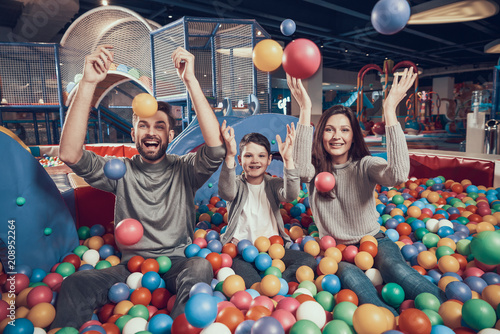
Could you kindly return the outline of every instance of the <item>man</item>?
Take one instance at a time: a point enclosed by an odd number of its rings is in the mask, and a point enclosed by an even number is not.
[[[86,58],[83,75],[75,98],[69,109],[60,142],[60,158],[91,185],[99,189],[116,194],[115,217],[116,224],[126,218],[132,218],[141,222],[144,228],[144,235],[137,244],[129,246],[116,243],[122,254],[122,264],[102,270],[80,271],[66,278],[62,285],[57,303],[57,314],[51,328],[71,326],[77,328],[90,319],[94,310],[109,302],[107,296],[109,288],[117,282],[124,282],[130,273],[125,263],[133,256],[139,255],[145,258],[154,258],[164,255],[171,259],[172,267],[163,277],[169,290],[178,294],[171,315],[173,319],[183,312],[191,287],[198,282],[210,283],[213,276],[212,267],[206,259],[196,257],[188,259],[184,257],[184,248],[191,243],[195,226],[194,197],[196,190],[217,170],[225,155],[225,149],[219,130],[219,124],[194,74],[194,55],[179,47],[172,55],[173,63],[190,94],[206,145],[202,146],[197,152],[182,156],[166,155],[166,148],[174,136],[173,123],[168,104],[159,102],[159,109],[155,115],[145,118],[134,115],[131,135],[140,154],[130,159],[122,159],[128,169],[122,179],[116,180],[106,179],[102,169],[108,158],[104,158],[83,149],[91,100],[97,84],[104,79],[113,60],[112,46],[103,45]]]

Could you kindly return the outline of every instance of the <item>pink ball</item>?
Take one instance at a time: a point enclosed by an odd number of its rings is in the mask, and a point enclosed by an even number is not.
[[[205,248],[207,247],[207,243],[206,239],[198,237],[194,239],[193,244],[195,244],[199,246],[201,248]]]
[[[29,286],[30,280],[28,276],[24,274],[18,273],[17,274],[11,275],[7,278],[7,280],[4,285],[5,291],[13,291],[16,295]]]
[[[221,267],[231,267],[233,262],[232,258],[229,254],[223,253],[219,254],[221,255],[222,262]]]
[[[475,267],[470,267],[466,269],[464,273],[464,278],[472,276],[481,277],[484,273],[484,271],[479,268]]]
[[[115,228],[115,238],[118,243],[128,246],[136,244],[142,238],[144,230],[142,224],[138,221],[134,219],[130,218],[126,218],[117,224]]]
[[[150,306],[147,306],[147,308],[149,312],[149,318],[151,319],[155,314],[158,310],[158,308],[152,305],[148,305]]]
[[[477,268],[481,269],[483,272],[487,272],[494,271],[496,267],[496,265],[488,265],[481,262],[476,259],[474,259],[474,262]]]
[[[404,301],[400,304],[399,311],[400,312],[404,311],[406,309],[411,308],[415,308],[414,300],[410,299]]]
[[[307,39],[300,38],[295,40],[294,40],[286,46],[283,53],[282,62],[283,69],[291,76],[296,78],[303,79],[309,78],[311,76],[317,71],[321,63],[321,54],[319,49],[314,42]]]
[[[222,301],[218,303],[217,304],[217,314],[222,310],[229,307],[236,307],[232,302],[228,301]]]
[[[235,306],[242,311],[245,311],[250,309],[250,305],[253,299],[251,295],[246,291],[238,291],[231,297],[230,302],[234,304],[234,306]]]
[[[297,310],[300,305],[300,303],[297,299],[290,297],[285,297],[285,298],[279,301],[276,307],[276,310],[281,309],[285,310],[289,312],[293,315],[295,315]]]
[[[172,310],[176,300],[177,295],[176,297],[176,295],[172,295],[168,300],[167,305],[167,310],[169,313],[169,315]]]
[[[358,248],[357,247],[353,245],[350,245],[346,247],[342,253],[343,257],[344,260],[349,262],[352,263],[354,262],[354,259],[358,252]]]
[[[336,242],[334,238],[331,236],[324,236],[320,239],[320,243],[319,243],[321,250],[325,250],[331,247],[335,247],[336,246]]]
[[[52,301],[53,295],[53,291],[47,286],[38,286],[36,287],[35,287],[28,293],[27,298],[27,304],[30,309],[34,306],[40,303],[49,303]]]
[[[315,181],[315,186],[318,191],[323,192],[328,192],[332,190],[334,188],[335,184],[335,178],[332,173],[326,172],[321,172],[316,176]]]
[[[278,320],[281,324],[286,333],[288,333],[291,328],[296,321],[296,319],[294,315],[288,311],[287,311],[283,309],[276,309],[270,316]]]
[[[99,326],[103,324],[97,320],[90,320],[86,322],[80,327],[79,332],[80,332],[84,329],[89,326],[95,325],[99,325]]]
[[[263,306],[270,310],[272,312],[274,309],[274,304],[272,300],[269,297],[265,296],[257,296],[250,304],[250,308],[251,308],[255,306]]]

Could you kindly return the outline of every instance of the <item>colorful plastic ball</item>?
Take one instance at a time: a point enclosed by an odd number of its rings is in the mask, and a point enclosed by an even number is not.
[[[212,252],[219,253],[222,251],[222,243],[218,240],[213,239],[215,240],[210,240],[207,245],[207,248],[211,250]]]
[[[111,302],[116,303],[117,303],[128,298],[130,294],[130,289],[128,285],[124,283],[120,282],[119,283],[115,283],[108,291],[108,297]]]
[[[221,268],[217,273],[217,280],[220,282],[224,281],[226,278],[232,275],[235,275],[235,273],[233,269],[224,267],[226,268]]]
[[[453,281],[446,285],[445,292],[447,298],[450,299],[455,299],[464,302],[471,299],[472,297],[472,292],[470,288],[465,283],[456,281]]]
[[[155,98],[151,95],[147,93],[140,93],[133,98],[132,105],[132,109],[134,113],[138,116],[143,118],[147,118],[155,115],[158,109],[158,104]]]
[[[400,314],[399,319],[399,328],[403,333],[414,334],[418,334],[423,333],[430,334],[432,327],[431,322],[427,316],[423,311],[414,308],[410,308],[405,310]]]
[[[289,334],[321,334],[321,329],[313,322],[309,320],[305,319],[301,320],[299,320],[294,324],[290,330]]]
[[[266,296],[272,297],[278,294],[281,288],[281,283],[278,277],[277,277],[273,275],[267,275],[262,278],[260,285],[260,289],[262,294]]]
[[[211,295],[213,294],[213,290],[211,286],[208,284],[204,282],[198,282],[192,286],[189,292],[189,297],[191,297],[197,294],[202,293],[208,294]]]
[[[326,251],[328,248],[337,246],[336,245],[336,242],[334,238],[330,236],[323,236],[320,240],[320,246],[322,250]]]
[[[53,297],[53,291],[47,286],[37,286],[30,290],[28,294],[26,299],[28,308],[32,309],[31,308],[40,303],[50,303]]]
[[[199,328],[203,328],[214,322],[217,316],[217,304],[215,299],[210,295],[201,293],[197,294],[190,298],[186,304],[185,309],[186,320],[193,326]]]
[[[246,291],[242,290],[244,291],[236,291],[230,299],[230,302],[234,304],[237,308],[243,311],[244,311],[248,310],[253,299],[251,295]]]
[[[253,326],[251,332],[253,334],[282,334],[286,333],[282,325],[278,320],[271,316],[266,316],[268,317],[263,317],[257,320]]]
[[[141,283],[142,287],[146,288],[152,292],[160,286],[162,279],[158,273],[153,271],[148,271],[142,276]]]
[[[146,330],[147,324],[147,320],[143,318],[139,317],[133,317],[133,318],[128,321],[127,321],[122,330],[122,334],[135,334],[141,331],[142,331]]]
[[[55,308],[52,304],[48,303],[39,303],[31,308],[26,318],[36,327],[44,328],[49,326],[55,318],[56,312]]]
[[[238,325],[234,333],[235,334],[251,334],[251,330],[255,322],[254,320],[245,320]]]
[[[272,257],[265,253],[260,253],[255,259],[255,267],[260,271],[264,271],[270,267],[271,267],[272,263]]]
[[[61,262],[57,267],[55,272],[59,274],[64,277],[66,277],[74,273],[75,271],[75,266],[71,263],[65,262]]]
[[[280,28],[280,29],[283,35],[288,36],[293,35],[296,29],[296,25],[294,21],[290,19],[286,19],[281,23]]]
[[[385,133],[385,123],[383,122],[378,122],[374,124],[372,128],[373,133],[377,135],[384,135]]]
[[[358,307],[354,312],[353,317],[353,326],[357,333],[380,333],[384,332],[387,328],[387,316],[381,308],[375,305],[371,304],[363,304]]]
[[[36,268],[32,270],[32,274],[30,280],[32,283],[41,282],[43,279],[47,274],[44,270],[39,268]]]
[[[331,312],[333,309],[335,305],[335,300],[333,294],[327,291],[319,291],[314,297],[318,303],[322,306],[325,311]]]
[[[364,271],[365,271],[373,267],[374,261],[372,255],[365,251],[362,251],[357,253],[354,259],[354,262],[357,267]]]
[[[229,330],[229,332],[234,332],[240,323],[244,321],[245,319],[244,315],[242,311],[235,307],[228,306],[219,311],[216,319],[216,323],[221,323],[225,325]]]
[[[318,191],[323,192],[328,192],[332,190],[334,188],[335,184],[335,178],[333,174],[328,172],[321,172],[316,176],[315,181],[315,186]]]
[[[147,328],[147,330],[154,334],[166,333],[170,332],[173,322],[173,320],[169,315],[165,314],[157,314],[152,317],[148,323]]]
[[[384,301],[388,304],[396,308],[404,301],[405,297],[405,293],[403,289],[399,284],[390,282],[392,283],[388,283],[382,288],[381,295]]]
[[[254,262],[259,253],[258,249],[255,246],[251,245],[245,248],[242,253],[242,256],[244,260],[250,263]]]
[[[353,328],[346,323],[345,321],[337,319],[335,319],[328,322],[323,329],[322,333],[325,334],[349,334],[354,333]],[[384,334],[389,334],[388,332],[384,332]]]
[[[270,255],[273,260],[276,259],[282,259],[285,254],[285,251],[284,246],[278,243],[275,243],[271,245],[268,250],[268,254]]]
[[[222,290],[225,296],[229,298],[231,298],[236,292],[245,290],[245,283],[242,277],[238,275],[230,275],[223,281]]]
[[[192,257],[197,256],[197,255],[201,249],[197,244],[190,244],[185,248],[184,253],[187,258],[191,258]]]
[[[351,303],[357,306],[359,304],[359,300],[355,292],[349,289],[342,289],[335,296],[337,304],[346,301]]]
[[[136,244],[142,238],[144,231],[142,224],[138,221],[134,219],[130,218],[126,218],[117,224],[115,228],[115,238],[118,243],[128,246]]]
[[[480,299],[471,299],[464,302],[462,309],[462,318],[466,325],[477,331],[487,328],[494,327],[497,320],[495,311],[492,306],[485,301]]]
[[[350,302],[345,301],[343,302],[337,303],[334,308],[333,315],[333,319],[336,319],[344,321],[350,326],[353,326],[353,317],[354,313],[358,306]]]
[[[438,312],[441,304],[438,299],[437,297],[430,293],[424,292],[425,293],[421,293],[415,298],[414,303],[416,309],[422,310],[427,309],[432,310]]]
[[[295,78],[302,79],[310,78],[319,68],[321,61],[321,53],[315,43],[307,39],[300,38],[295,40],[294,40],[287,45],[283,53],[282,64],[286,73]]]
[[[367,276],[374,286],[377,286],[382,285],[383,281],[383,279],[379,270],[375,268],[371,268],[367,270],[366,269],[365,275]]]
[[[474,236],[470,244],[471,252],[475,259],[485,264],[490,265],[500,265],[500,252],[497,250],[500,249],[500,230],[496,231],[485,231],[481,232]]]
[[[315,280],[314,279],[314,273],[312,269],[310,267],[306,266],[302,266],[298,268],[296,272],[296,276],[297,280],[299,283],[306,280],[311,281]]]
[[[4,329],[3,333],[6,334],[30,334],[34,332],[34,327],[33,323],[29,320],[25,318],[18,318],[14,320],[13,321],[13,325],[7,325]]]
[[[256,44],[253,50],[252,57],[253,62],[256,67],[260,70],[266,72],[270,72],[276,70],[282,63],[283,49],[279,43],[271,39],[265,39]]]

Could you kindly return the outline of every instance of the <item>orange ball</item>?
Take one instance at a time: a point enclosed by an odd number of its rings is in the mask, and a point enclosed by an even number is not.
[[[437,259],[435,255],[430,251],[421,251],[417,256],[417,261],[421,267],[422,267],[428,270],[433,269],[437,264]]]
[[[259,237],[254,241],[254,245],[258,250],[260,252],[267,252],[271,245],[270,240],[266,237],[263,236]]]
[[[272,259],[281,259],[285,255],[285,251],[284,247],[281,244],[277,243],[273,243],[269,248],[268,253]]]
[[[141,267],[142,263],[146,260],[141,256],[138,255],[134,256],[128,261],[127,266],[128,270],[131,272],[139,272],[141,271]]]
[[[142,287],[140,287],[135,290],[134,290],[130,296],[130,301],[135,305],[142,304],[140,305],[148,306],[151,301],[152,297],[152,295],[149,289]]]
[[[456,258],[450,255],[443,255],[438,261],[438,266],[439,270],[443,273],[450,272],[454,272],[454,273],[458,272],[460,268],[460,264]]]
[[[197,238],[205,238],[205,237],[207,233],[207,231],[203,229],[199,229],[194,232],[194,238],[193,240]]]
[[[365,241],[369,241],[373,242],[376,246],[378,246],[378,242],[376,238],[375,237],[370,235],[365,235],[367,236],[362,237],[360,241],[360,245],[364,243]]]
[[[271,311],[267,308],[266,307],[261,305],[256,305],[258,306],[251,307],[247,312],[245,315],[246,320],[252,320],[256,321],[259,319],[263,317],[269,316],[271,315]]]
[[[135,96],[132,102],[132,109],[134,113],[138,116],[142,118],[146,118],[151,117],[156,114],[158,108],[158,104],[155,98],[151,95],[147,93],[142,93]]]
[[[455,251],[456,249],[456,244],[452,239],[448,238],[444,237],[446,238],[441,238],[438,242],[437,246],[438,248],[442,246],[447,246],[451,248],[451,249]]]
[[[213,271],[214,273],[221,268],[222,264],[222,258],[220,254],[218,253],[212,252],[207,255],[206,258],[210,263],[213,269]]]
[[[159,264],[157,260],[155,259],[149,258],[151,259],[146,259],[141,265],[141,272],[144,274],[150,271],[159,272]]]
[[[355,265],[362,270],[365,271],[373,267],[374,261],[373,257],[369,253],[365,251],[361,251],[356,254],[354,260]]]
[[[373,257],[375,257],[376,256],[378,252],[378,248],[376,244],[375,244],[371,241],[366,241],[361,244],[359,248],[359,252],[363,252],[361,251],[367,252]]]
[[[482,221],[484,222],[482,222],[478,223],[476,229],[477,233],[479,233],[485,231],[495,231],[495,227],[491,223]]]
[[[337,305],[338,304],[345,301],[350,302],[356,305],[356,307],[359,303],[359,301],[357,295],[352,290],[348,289],[341,289],[335,296],[335,300]]]
[[[120,258],[115,255],[110,255],[112,256],[108,256],[105,260],[109,262],[112,266],[116,266],[117,265],[121,262]]]
[[[357,333],[371,334],[372,333],[381,333],[387,330],[388,324],[387,317],[385,313],[378,306],[371,304],[362,304],[355,310],[353,316],[352,320],[354,328]]]
[[[279,244],[283,246],[284,246],[284,242],[282,237],[278,235],[273,235],[275,236],[271,236],[269,239],[271,243],[271,245],[274,244],[278,243]],[[286,211],[285,212],[286,214]]]
[[[275,259],[273,260],[272,261],[272,266],[277,268],[283,273],[285,271],[286,267],[284,263],[281,259]]]
[[[289,231],[290,238],[293,240],[295,240],[299,238],[304,236],[304,233],[301,227],[297,226],[292,226]]]
[[[236,244],[231,243],[226,243],[222,248],[222,253],[228,254],[229,255],[233,258],[236,257],[237,253],[238,253]]]
[[[229,275],[224,281],[222,286],[224,295],[225,295],[229,298],[231,298],[236,292],[246,290],[245,283],[242,277],[238,275]]]
[[[494,309],[498,309],[497,308],[500,303],[500,286],[498,285],[489,285],[483,289],[482,294],[482,299],[489,303]]]
[[[204,221],[211,222],[211,216],[207,213],[202,213],[198,218],[198,220],[199,222]]]
[[[452,329],[454,329],[461,326],[462,314],[462,308],[463,304],[456,300],[448,300],[441,304],[439,308],[438,313],[441,317],[443,321],[444,325]]]
[[[314,273],[312,269],[310,267],[306,266],[302,266],[298,268],[296,272],[296,276],[297,280],[299,283],[303,281],[313,281],[314,279]]]
[[[130,309],[131,308],[134,306],[134,303],[128,300],[125,300],[121,301],[115,306],[113,310],[113,314],[115,314],[126,315]]]
[[[445,291],[447,285],[452,282],[455,281],[459,281],[458,278],[451,276],[444,276],[443,278],[442,276],[438,282],[438,287],[443,291]]]
[[[242,311],[235,307],[227,307],[223,309],[217,314],[216,322],[222,323],[227,326],[233,334],[239,324],[245,320],[245,317]]]
[[[433,191],[431,192],[427,195],[427,200],[431,203],[435,203],[439,200],[440,196],[439,193]]]
[[[88,247],[91,249],[99,250],[104,244],[104,241],[102,237],[98,236],[94,236],[88,239]]]
[[[324,255],[325,257],[329,257],[333,258],[339,264],[342,259],[342,253],[340,249],[336,247],[330,247],[325,251]]]
[[[281,65],[283,53],[283,49],[279,43],[271,39],[264,39],[255,45],[252,56],[253,62],[256,67],[260,70],[266,72],[270,72],[276,70]]]
[[[260,287],[263,295],[270,297],[277,295],[281,288],[281,283],[278,277],[274,275],[267,275],[262,278]]]
[[[325,256],[320,261],[318,265],[318,267],[321,273],[326,275],[329,274],[334,274],[337,272],[338,268],[338,263],[333,257]]]
[[[411,226],[407,223],[406,223],[402,222],[404,223],[399,223],[396,228],[396,230],[399,234],[401,236],[408,236],[412,231],[412,230]]]
[[[407,214],[409,217],[413,217],[416,218],[420,217],[421,213],[421,209],[419,207],[415,206],[409,206],[407,210]]]
[[[31,321],[35,327],[45,328],[49,326],[53,321],[55,319],[56,311],[53,305],[45,302],[46,303],[40,303],[31,308],[26,318]]]
[[[320,245],[315,240],[311,240],[307,242],[306,242],[304,246],[304,252],[305,252],[313,256],[317,256],[320,252]]]

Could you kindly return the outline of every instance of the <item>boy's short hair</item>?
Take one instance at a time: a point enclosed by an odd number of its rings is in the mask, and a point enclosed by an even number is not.
[[[173,130],[175,126],[175,122],[174,117],[173,117],[171,112],[172,108],[170,104],[166,102],[158,101],[158,111],[162,111],[166,114],[168,118],[168,122],[169,130]],[[138,116],[134,113],[133,112],[133,117],[132,121],[134,126],[138,120]]]
[[[271,149],[269,140],[263,135],[259,133],[253,133],[249,133],[244,136],[241,140],[239,144],[239,148],[240,154],[242,153],[245,146],[249,143],[254,143],[261,146],[265,147],[266,150],[269,156],[271,153]]]

